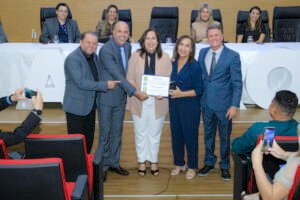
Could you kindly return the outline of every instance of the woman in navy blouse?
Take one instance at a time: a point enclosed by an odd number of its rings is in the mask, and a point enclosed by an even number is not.
[[[203,90],[201,69],[199,63],[194,59],[195,53],[195,42],[190,36],[184,35],[177,40],[173,55],[171,79],[171,85],[176,86],[176,88],[170,89],[169,95],[169,103],[170,121],[172,140],[172,144],[173,156],[175,168],[170,173],[174,176],[187,169],[186,175],[186,179],[192,179],[195,175],[196,170],[198,167],[198,131],[200,123],[200,116],[201,112],[200,103],[200,98]],[[187,164],[184,159],[185,146],[187,150]]]

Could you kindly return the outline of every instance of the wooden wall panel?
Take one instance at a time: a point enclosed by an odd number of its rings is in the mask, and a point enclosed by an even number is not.
[[[143,31],[148,27],[149,23],[151,10],[153,6],[178,6],[180,18],[178,35],[187,34],[189,33],[190,20],[190,10],[199,8],[201,3],[208,3],[214,8],[220,8],[223,16],[225,36],[225,40],[232,42],[235,42],[235,27],[236,15],[238,10],[248,10],[252,5],[257,5],[264,9],[268,10],[270,19],[270,25],[271,27],[274,6],[291,6],[300,5],[300,0],[258,0],[254,1],[238,0],[209,0],[205,1],[189,0],[120,0],[116,1],[106,0],[89,0],[85,1],[79,0],[66,0],[72,11],[74,18],[79,22],[80,31],[94,30],[97,22],[103,9],[108,5],[114,3],[121,9],[125,9],[129,8],[132,10],[133,20],[133,39],[136,40],[140,37]],[[59,2],[52,0],[0,0],[0,16],[10,42],[31,42],[31,29],[34,28],[39,36],[40,35],[39,12],[40,7],[54,6]]]

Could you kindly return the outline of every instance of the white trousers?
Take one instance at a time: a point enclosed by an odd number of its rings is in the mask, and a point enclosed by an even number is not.
[[[142,162],[149,161],[153,163],[158,163],[158,155],[161,135],[164,122],[165,116],[155,120],[155,101],[154,97],[148,97],[150,98],[143,102],[142,110],[142,114],[141,118],[138,116],[133,114],[132,116],[134,125],[135,139],[135,144],[138,160],[138,162]]]

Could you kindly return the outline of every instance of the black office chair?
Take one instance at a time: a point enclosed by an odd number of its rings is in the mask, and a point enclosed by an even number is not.
[[[241,192],[246,191],[249,193],[253,193],[258,192],[255,179],[253,172],[251,160],[251,153],[247,154],[233,154],[234,166],[234,176],[233,195],[233,199],[237,200],[241,199]],[[291,151],[293,152],[298,151],[299,146],[298,141],[298,136],[275,136],[276,141],[281,148],[287,151]],[[275,173],[279,170],[279,166],[285,163],[285,161],[276,158],[271,155],[265,155],[263,159],[263,165],[266,171],[268,171],[269,176],[273,179]],[[258,141],[262,139],[262,135],[258,136]]]
[[[76,182],[66,182],[64,174],[62,160],[58,158],[47,158],[45,159],[24,159],[18,160],[0,159],[0,199],[7,200],[19,199],[26,200],[88,200],[87,181],[87,175],[81,175],[77,177]]]
[[[222,17],[220,9],[213,9],[212,12],[213,20],[219,22],[223,30],[223,24]],[[192,10],[191,13],[191,19],[190,26],[192,26],[192,23],[195,22],[198,15],[198,11],[200,10]]]
[[[178,7],[153,7],[152,9],[150,22],[149,25],[150,28],[154,28],[160,35],[161,42],[164,43],[166,42],[166,38],[172,38],[172,42],[176,42],[177,38],[178,28],[178,24],[179,12]]]
[[[300,42],[300,6],[293,6],[291,7],[274,7],[273,16],[273,40],[276,42]]]
[[[46,19],[51,18],[57,17],[56,12],[56,11],[55,7],[42,7],[40,10],[40,22],[41,30],[42,30],[43,25]],[[66,16],[70,19],[72,19],[72,15],[71,10],[68,10],[68,16]]]
[[[123,21],[127,23],[129,27],[130,32],[130,36],[132,36],[132,18],[131,9],[125,9],[121,10],[118,10],[119,18],[120,21]],[[106,10],[105,8],[102,13],[102,15],[101,19],[104,20],[105,20]]]
[[[270,40],[270,36],[269,19],[268,12],[267,10],[263,10],[261,13],[262,24],[264,27],[266,31],[266,33],[265,37],[264,42],[269,42]],[[236,32],[236,41],[237,39],[238,31],[242,25],[246,22],[247,22],[249,14],[249,11],[238,11],[237,15]]]

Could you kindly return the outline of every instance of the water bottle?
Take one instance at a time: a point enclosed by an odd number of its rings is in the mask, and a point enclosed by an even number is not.
[[[34,43],[35,39],[36,39],[37,35],[35,31],[35,29],[31,29],[31,33],[32,43]]]

